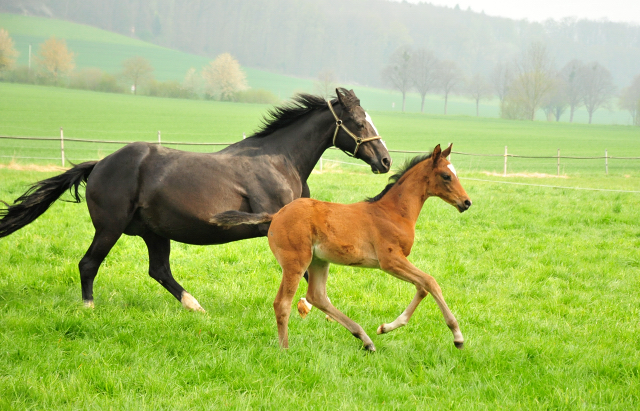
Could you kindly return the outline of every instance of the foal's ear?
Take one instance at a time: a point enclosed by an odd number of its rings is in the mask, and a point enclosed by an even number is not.
[[[445,158],[449,157],[449,156],[451,152],[452,146],[452,142],[449,146],[449,147],[442,151],[441,156]]]
[[[431,157],[433,166],[435,167],[442,154],[441,148],[439,143],[434,149]]]

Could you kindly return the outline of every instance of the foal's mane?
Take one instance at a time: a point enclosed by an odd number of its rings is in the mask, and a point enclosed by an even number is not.
[[[364,201],[371,203],[375,202],[381,199],[398,181],[404,175],[410,170],[418,164],[423,161],[431,157],[432,153],[427,153],[429,154],[420,155],[406,161],[400,169],[396,173],[389,177],[388,183],[386,187],[377,195],[373,197],[367,197]]]
[[[293,123],[306,114],[318,109],[327,108],[327,102],[323,97],[303,93],[297,95],[289,102],[281,106],[275,107],[269,110],[262,120],[262,124],[260,128],[252,137],[262,138],[269,135],[276,131]],[[330,101],[332,105],[337,103],[338,99],[334,99]]]

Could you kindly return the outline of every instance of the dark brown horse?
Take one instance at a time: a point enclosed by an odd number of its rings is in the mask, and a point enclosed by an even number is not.
[[[261,129],[251,137],[234,144],[219,152],[206,154],[179,151],[147,143],[132,143],[101,160],[79,164],[63,174],[38,182],[6,209],[0,211],[0,237],[6,236],[35,220],[67,190],[75,191],[75,200],[80,203],[79,186],[86,181],[86,199],[90,215],[96,231],[93,241],[79,264],[83,299],[86,306],[93,306],[93,284],[100,265],[122,234],[140,236],[147,244],[149,255],[149,274],[163,286],[188,309],[202,311],[202,307],[173,277],[169,266],[170,240],[199,245],[218,244],[266,235],[268,224],[223,229],[208,222],[212,215],[228,210],[237,210],[252,213],[274,213],[296,198],[309,196],[308,177],[324,151],[333,145],[369,164],[373,172],[386,173],[392,163],[388,151],[353,91],[337,89],[338,98],[330,102],[315,96],[301,95],[288,105],[273,110]]]
[[[301,198],[287,205],[274,215],[266,214],[252,214],[230,211],[212,217],[211,222],[231,229],[238,226],[271,223],[268,234],[269,245],[282,269],[283,278],[274,303],[280,345],[284,348],[288,348],[288,322],[293,298],[304,272],[308,270],[307,300],[348,329],[353,335],[363,341],[365,349],[375,351],[375,346],[362,327],[334,307],[327,297],[326,286],[330,263],[368,268],[379,268],[395,277],[414,284],[417,290],[415,296],[405,311],[393,322],[381,325],[377,330],[378,334],[387,333],[406,324],[423,298],[431,292],[453,334],[455,346],[462,349],[464,341],[456,319],[448,307],[436,280],[410,263],[407,258],[414,243],[415,225],[424,203],[431,196],[439,197],[463,213],[471,206],[471,201],[460,183],[453,167],[446,157],[450,154],[451,146],[441,152],[439,144],[431,155],[415,158],[390,179],[390,184],[377,196],[362,202],[346,205]]]

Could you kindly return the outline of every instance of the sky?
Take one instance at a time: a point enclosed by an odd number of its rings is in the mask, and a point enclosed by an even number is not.
[[[640,24],[640,0],[584,0],[580,1],[572,0],[406,0],[411,3],[427,2],[434,5],[452,7],[459,5],[461,9],[465,10],[469,7],[476,12],[483,12],[487,15],[505,17],[513,19],[526,19],[530,21],[543,21],[549,19],[559,20],[565,17],[576,17],[580,19],[599,20],[604,18],[616,22],[627,22]]]

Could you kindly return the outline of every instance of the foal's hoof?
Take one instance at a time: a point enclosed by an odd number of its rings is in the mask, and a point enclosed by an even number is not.
[[[309,313],[311,311],[312,305],[308,303],[304,297],[298,301],[297,306],[298,311],[300,316],[304,319]]]
[[[377,332],[378,335],[383,334],[386,332],[384,329],[385,324],[381,324],[378,328],[376,332]]]
[[[371,352],[375,352],[376,350],[376,349],[373,343],[366,345],[362,348],[364,348],[364,350]]]
[[[83,306],[86,308],[94,309],[95,308],[94,301],[92,300],[84,300]]]
[[[464,348],[464,342],[458,342],[454,341],[454,345],[457,346],[455,347],[461,350]]]

